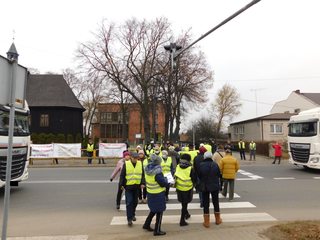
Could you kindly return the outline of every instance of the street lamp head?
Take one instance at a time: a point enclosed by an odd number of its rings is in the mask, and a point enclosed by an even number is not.
[[[170,51],[172,51],[171,46],[172,45],[166,45],[164,46],[165,50],[172,52]]]

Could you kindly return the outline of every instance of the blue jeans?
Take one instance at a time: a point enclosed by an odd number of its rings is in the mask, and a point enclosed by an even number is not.
[[[126,209],[127,219],[129,221],[133,219],[134,216],[135,218],[135,212],[138,202],[138,189],[135,189],[131,190],[125,190],[126,205]]]

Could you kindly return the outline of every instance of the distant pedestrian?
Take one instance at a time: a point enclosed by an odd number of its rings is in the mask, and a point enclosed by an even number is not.
[[[176,188],[178,201],[180,202],[182,206],[181,213],[180,222],[180,226],[185,226],[189,224],[184,220],[191,218],[190,217],[191,215],[189,214],[188,209],[188,204],[192,201],[193,197],[193,188],[196,183],[196,177],[193,167],[192,169],[191,157],[190,155],[185,153],[181,157],[180,161],[177,167],[174,175],[176,180]]]
[[[98,159],[98,164],[105,164],[105,161],[103,157],[102,158],[102,153],[100,151],[100,143],[102,143],[102,142],[100,139],[98,149],[97,150],[98,154],[97,154],[99,158]]]
[[[245,143],[241,138],[239,142],[238,141],[238,146],[240,154],[240,159],[242,160],[246,160],[245,151],[246,145],[245,147]]]
[[[174,174],[174,172],[173,163],[172,158],[168,156],[168,151],[164,150],[162,150],[162,160],[161,165],[164,176],[168,175],[167,174],[171,175],[172,178]],[[169,200],[169,193],[170,187],[169,185],[166,189],[166,202],[170,201]]]
[[[126,212],[128,224],[131,227],[133,223],[136,219],[135,213],[138,202],[138,196],[139,188],[143,188],[145,186],[144,173],[142,163],[138,159],[138,153],[135,152],[130,155],[132,155],[130,160],[125,162],[122,169],[120,176],[120,185],[123,190],[125,190],[126,208]]]
[[[130,155],[130,151],[129,153],[126,149],[124,152],[123,150],[123,158],[118,161],[116,166],[114,170],[111,175],[110,180],[111,183],[117,176],[121,171],[125,162],[126,161],[130,160],[131,156]],[[118,184],[118,188],[116,200],[116,207],[119,211],[120,207],[120,204],[122,196],[123,191],[120,185],[121,184]]]
[[[200,189],[199,188],[200,180],[198,174],[199,176],[200,163],[203,161],[204,157],[204,153],[208,151],[207,150],[202,143],[202,146],[199,147],[199,152],[197,156],[196,156],[194,160],[193,167],[195,171],[196,177],[197,175],[197,180],[195,188],[196,188],[196,192],[200,193],[199,194],[200,206],[200,208],[203,208],[202,193]]]
[[[236,174],[240,167],[239,165],[239,161],[231,155],[231,150],[228,149],[224,152],[226,152],[226,156],[225,157],[221,159],[219,167],[222,175],[224,184],[222,192],[222,196],[226,197],[228,188],[228,184],[229,186],[229,201],[232,201],[234,196],[234,187],[236,176]]]
[[[88,164],[92,164],[92,160],[94,149],[94,145],[91,139],[89,139],[89,141],[87,145],[86,151],[87,151],[88,160]]]
[[[249,145],[250,155],[250,161],[252,160],[256,160],[256,143],[252,140]]]
[[[223,157],[225,157],[225,151],[223,145],[219,145],[217,148],[216,152],[213,155],[213,159],[219,166],[220,164],[220,162]],[[223,181],[222,175],[220,173],[220,191],[222,191]],[[228,149],[231,151],[229,148]]]
[[[219,196],[220,184],[220,170],[218,164],[212,160],[212,152],[204,152],[204,158],[199,165],[198,174],[200,181],[199,188],[202,193],[203,203],[203,214],[204,220],[203,224],[206,228],[210,227],[210,215],[209,211],[210,201],[210,196],[211,194],[212,202],[214,207],[215,223],[218,225],[222,223],[222,220],[220,216]]]
[[[144,204],[148,203],[147,202],[147,195],[146,188],[140,188],[139,190],[139,194],[138,198],[139,200],[139,204],[143,203]],[[148,162],[148,158],[145,157],[145,154],[141,147],[141,150],[138,151],[139,159],[142,163],[144,170],[147,165],[149,161]]]
[[[279,165],[281,160],[282,154],[282,148],[281,144],[277,141],[276,143],[271,146],[274,148],[274,160],[272,164],[276,164],[275,163],[278,158],[278,163]]]
[[[162,170],[161,164],[162,160],[158,155],[152,154],[150,156],[150,161],[145,168],[145,176],[147,192],[148,204],[150,211],[144,223],[143,228],[148,231],[153,231],[153,235],[156,236],[164,235],[167,233],[161,230],[162,219],[163,213],[166,209],[165,193],[166,189],[169,185],[168,181],[164,176]],[[150,227],[153,218],[156,214],[156,221],[154,229]]]

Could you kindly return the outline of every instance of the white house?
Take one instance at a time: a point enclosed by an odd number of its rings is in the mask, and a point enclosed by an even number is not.
[[[301,93],[300,90],[296,90],[291,93],[286,100],[283,100],[275,103],[270,112],[271,114],[276,113],[298,113],[301,111],[308,110],[313,108],[320,107],[320,93]]]

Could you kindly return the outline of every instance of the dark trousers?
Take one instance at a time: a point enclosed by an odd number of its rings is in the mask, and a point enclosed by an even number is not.
[[[163,212],[153,213],[155,212],[150,212],[146,220],[145,219],[144,227],[148,228],[149,227],[150,227],[153,217],[156,215],[156,220],[154,232],[159,232],[161,231],[161,227]]]
[[[280,164],[281,158],[281,156],[275,156],[274,158],[273,165],[275,163],[278,158],[278,164]]]
[[[92,162],[93,152],[87,152],[88,160],[88,164],[92,164]]]
[[[122,196],[123,190],[122,190],[120,185],[118,185],[118,188],[116,200],[116,205],[120,205]]]
[[[167,188],[166,186],[166,191],[165,196],[168,197],[170,189],[170,186],[168,186]]]
[[[104,158],[99,157],[99,159],[98,164],[102,164],[100,163],[105,164],[105,162]]]
[[[240,149],[239,152],[240,152],[240,156],[241,160],[246,160],[245,154],[245,150],[244,149]]]
[[[212,201],[214,209],[214,212],[220,212],[219,201],[219,190],[211,192],[204,192],[202,193],[203,203],[203,213],[205,214],[209,214],[210,198],[210,193],[211,195]]]
[[[135,189],[131,190],[127,190],[125,191],[126,205],[127,220],[129,221],[133,219],[134,216],[135,218],[135,213],[138,202],[138,189]]]
[[[147,191],[146,193],[146,188],[141,189],[140,187],[139,192],[139,197],[138,195],[139,200],[146,199]]]
[[[181,205],[182,205],[181,214],[180,223],[184,223],[187,215],[189,215],[188,208],[188,203],[186,202],[182,202]]]
[[[229,184],[229,200],[233,200],[234,196],[234,184],[235,180],[233,179],[224,179],[224,187],[222,193],[222,195],[226,196],[228,187]]]
[[[256,160],[255,158],[256,156],[256,150],[250,150],[250,160],[253,160],[251,159]]]

